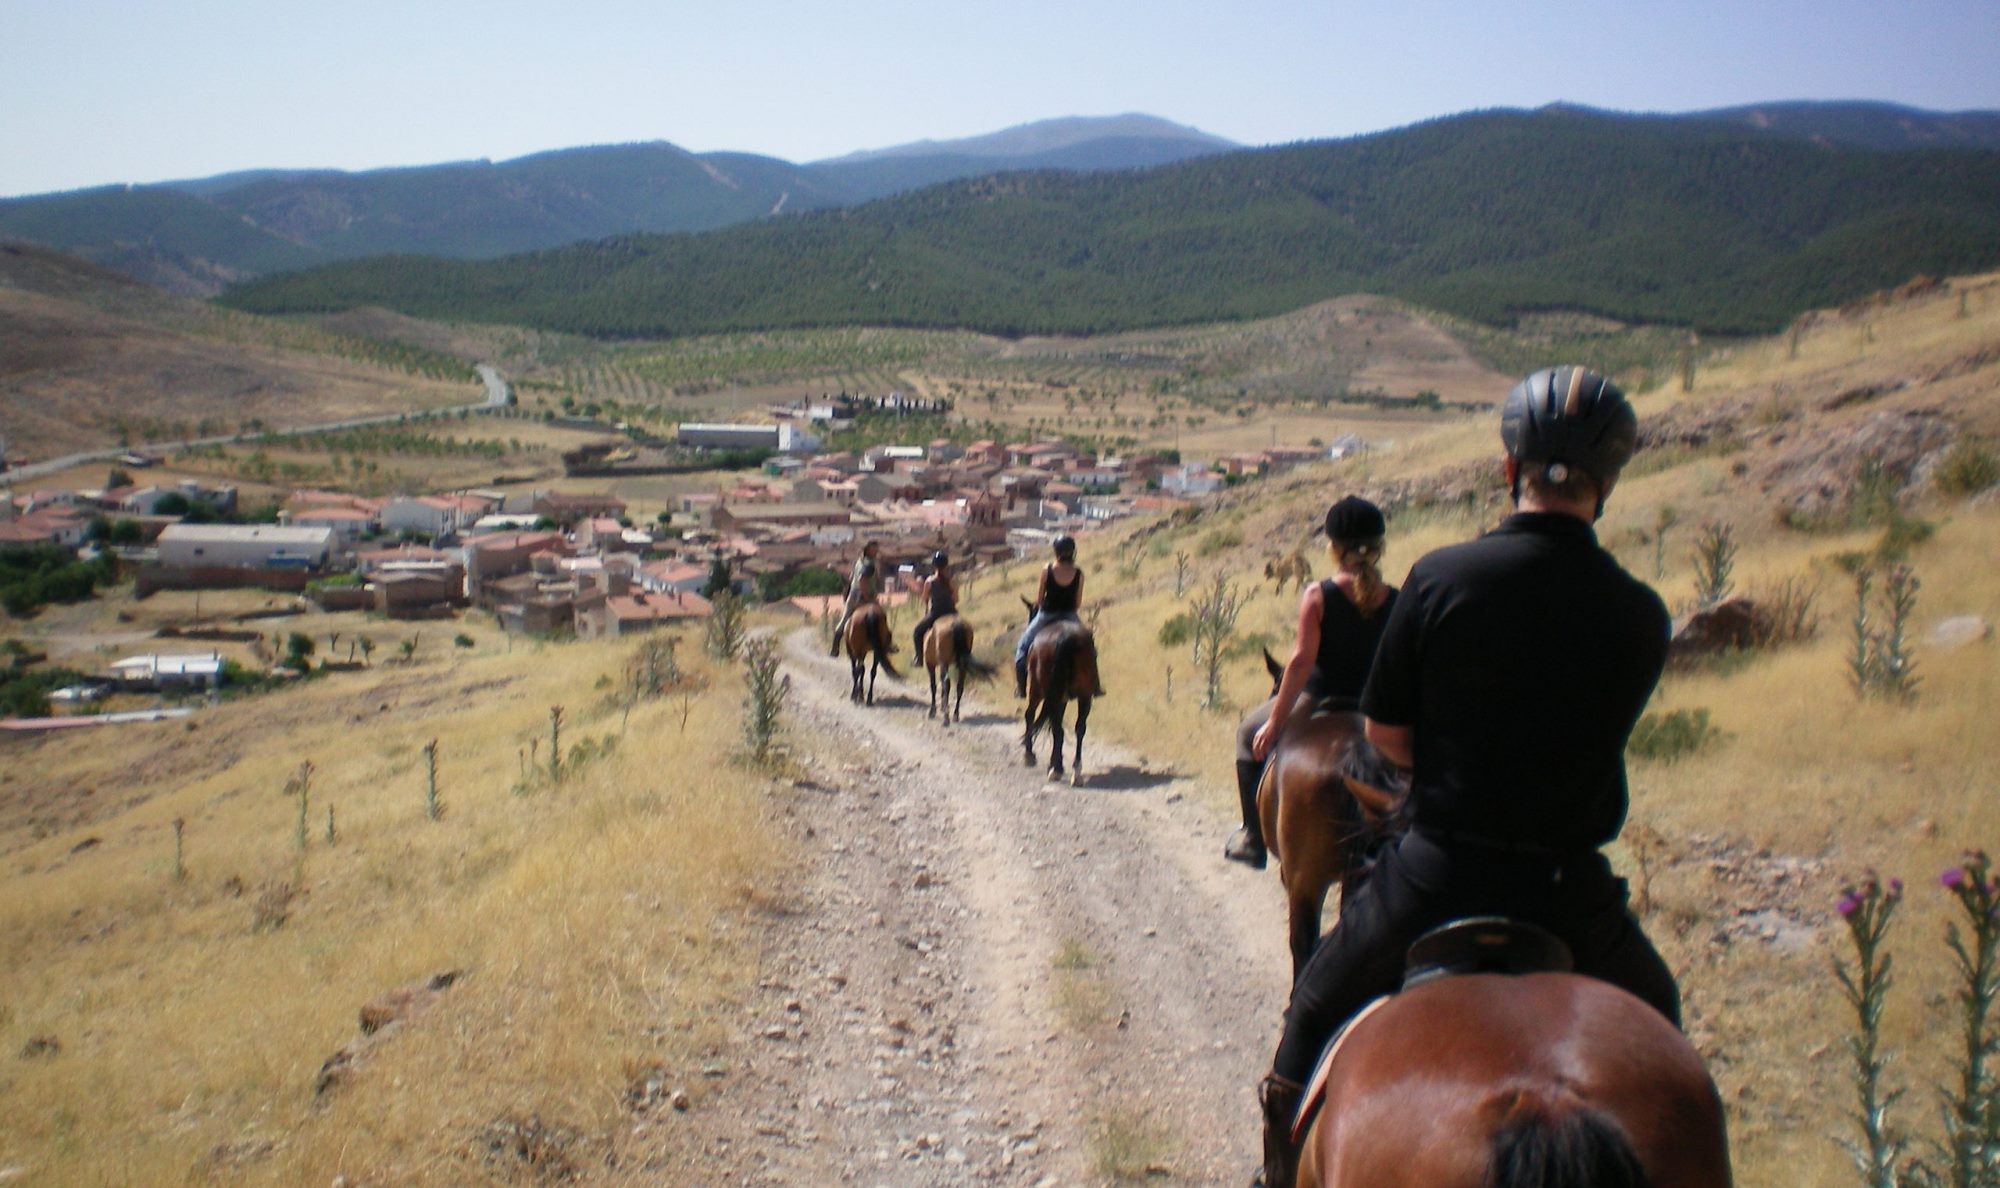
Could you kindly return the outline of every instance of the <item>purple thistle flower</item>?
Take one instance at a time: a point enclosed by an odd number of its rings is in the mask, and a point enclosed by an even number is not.
[[[1899,878],[1891,878],[1889,886],[1890,894],[1894,896],[1900,896],[1903,890],[1903,881]]]
[[[1940,877],[1940,883],[1945,889],[1956,891],[1966,883],[1966,871],[1960,867],[1953,867],[1944,872]]]
[[[1837,905],[1837,910],[1843,918],[1850,918],[1859,910],[1862,901],[1860,897],[1850,892],[1842,896]]]

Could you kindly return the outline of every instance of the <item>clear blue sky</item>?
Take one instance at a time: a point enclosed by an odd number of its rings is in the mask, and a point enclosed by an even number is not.
[[[739,150],[804,161],[927,138],[952,139],[1055,116],[1147,112],[1249,145],[1354,135],[1480,107],[1531,107],[1559,100],[1632,111],[1684,111],[1779,99],[1878,99],[1935,110],[2000,109],[2000,0],[1509,0],[1291,0],[1012,0],[1008,3],[898,0],[573,0],[564,4],[482,0],[0,0],[0,195],[199,176],[252,167],[368,168],[483,157],[499,160],[549,148],[663,138],[695,151]]]

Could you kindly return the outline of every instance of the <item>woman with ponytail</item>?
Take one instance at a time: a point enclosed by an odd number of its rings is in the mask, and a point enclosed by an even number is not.
[[[1267,863],[1267,849],[1255,800],[1265,761],[1303,696],[1309,707],[1321,705],[1342,710],[1355,710],[1397,590],[1385,582],[1380,571],[1386,525],[1382,510],[1365,499],[1348,495],[1330,508],[1324,524],[1335,574],[1327,580],[1307,587],[1301,599],[1297,643],[1273,697],[1246,714],[1238,730],[1236,773],[1244,824],[1227,842],[1224,857],[1262,869]]]

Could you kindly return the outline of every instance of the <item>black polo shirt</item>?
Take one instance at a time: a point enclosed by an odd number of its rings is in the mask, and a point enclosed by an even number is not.
[[[1414,728],[1413,814],[1416,827],[1559,851],[1596,848],[1617,836],[1629,805],[1623,755],[1627,738],[1663,671],[1670,626],[1666,608],[1654,590],[1625,572],[1597,542],[1591,525],[1568,515],[1518,512],[1485,537],[1430,553],[1414,565],[1391,613],[1362,700],[1363,713],[1382,724]]]

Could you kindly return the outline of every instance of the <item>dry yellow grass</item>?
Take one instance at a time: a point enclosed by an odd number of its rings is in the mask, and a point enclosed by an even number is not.
[[[484,1164],[478,1134],[495,1119],[533,1115],[580,1133],[579,1162],[612,1141],[622,1093],[643,1068],[663,1066],[698,1099],[711,1013],[747,976],[745,916],[758,910],[757,871],[774,843],[760,816],[756,778],[727,762],[737,740],[735,676],[685,658],[716,683],[683,708],[674,697],[639,704],[625,725],[599,677],[616,678],[632,645],[582,644],[555,651],[477,631],[469,651],[436,640],[410,669],[389,665],[207,710],[192,721],[9,745],[3,796],[44,796],[79,778],[96,787],[88,826],[0,838],[9,860],[0,880],[0,1040],[11,1064],[0,1084],[0,1164],[49,1182],[163,1183],[231,1176],[250,1183],[322,1183],[338,1172],[367,1183],[467,1183],[508,1175]],[[319,1063],[357,1035],[356,1009],[377,994],[451,968],[467,975],[438,1004],[371,1055],[353,1080],[314,1100]],[[546,766],[549,706],[566,705],[565,741],[616,739],[612,753],[523,795],[513,790],[531,744]],[[296,802],[281,792],[302,759],[315,763],[306,852],[295,849]],[[422,745],[438,737],[444,819],[425,820]],[[283,926],[255,931],[252,919],[287,884],[294,893]],[[171,878],[173,819],[186,820],[186,881]],[[37,1036],[61,1045],[53,1058],[13,1060]],[[325,841],[325,808],[336,810],[337,841]]]

